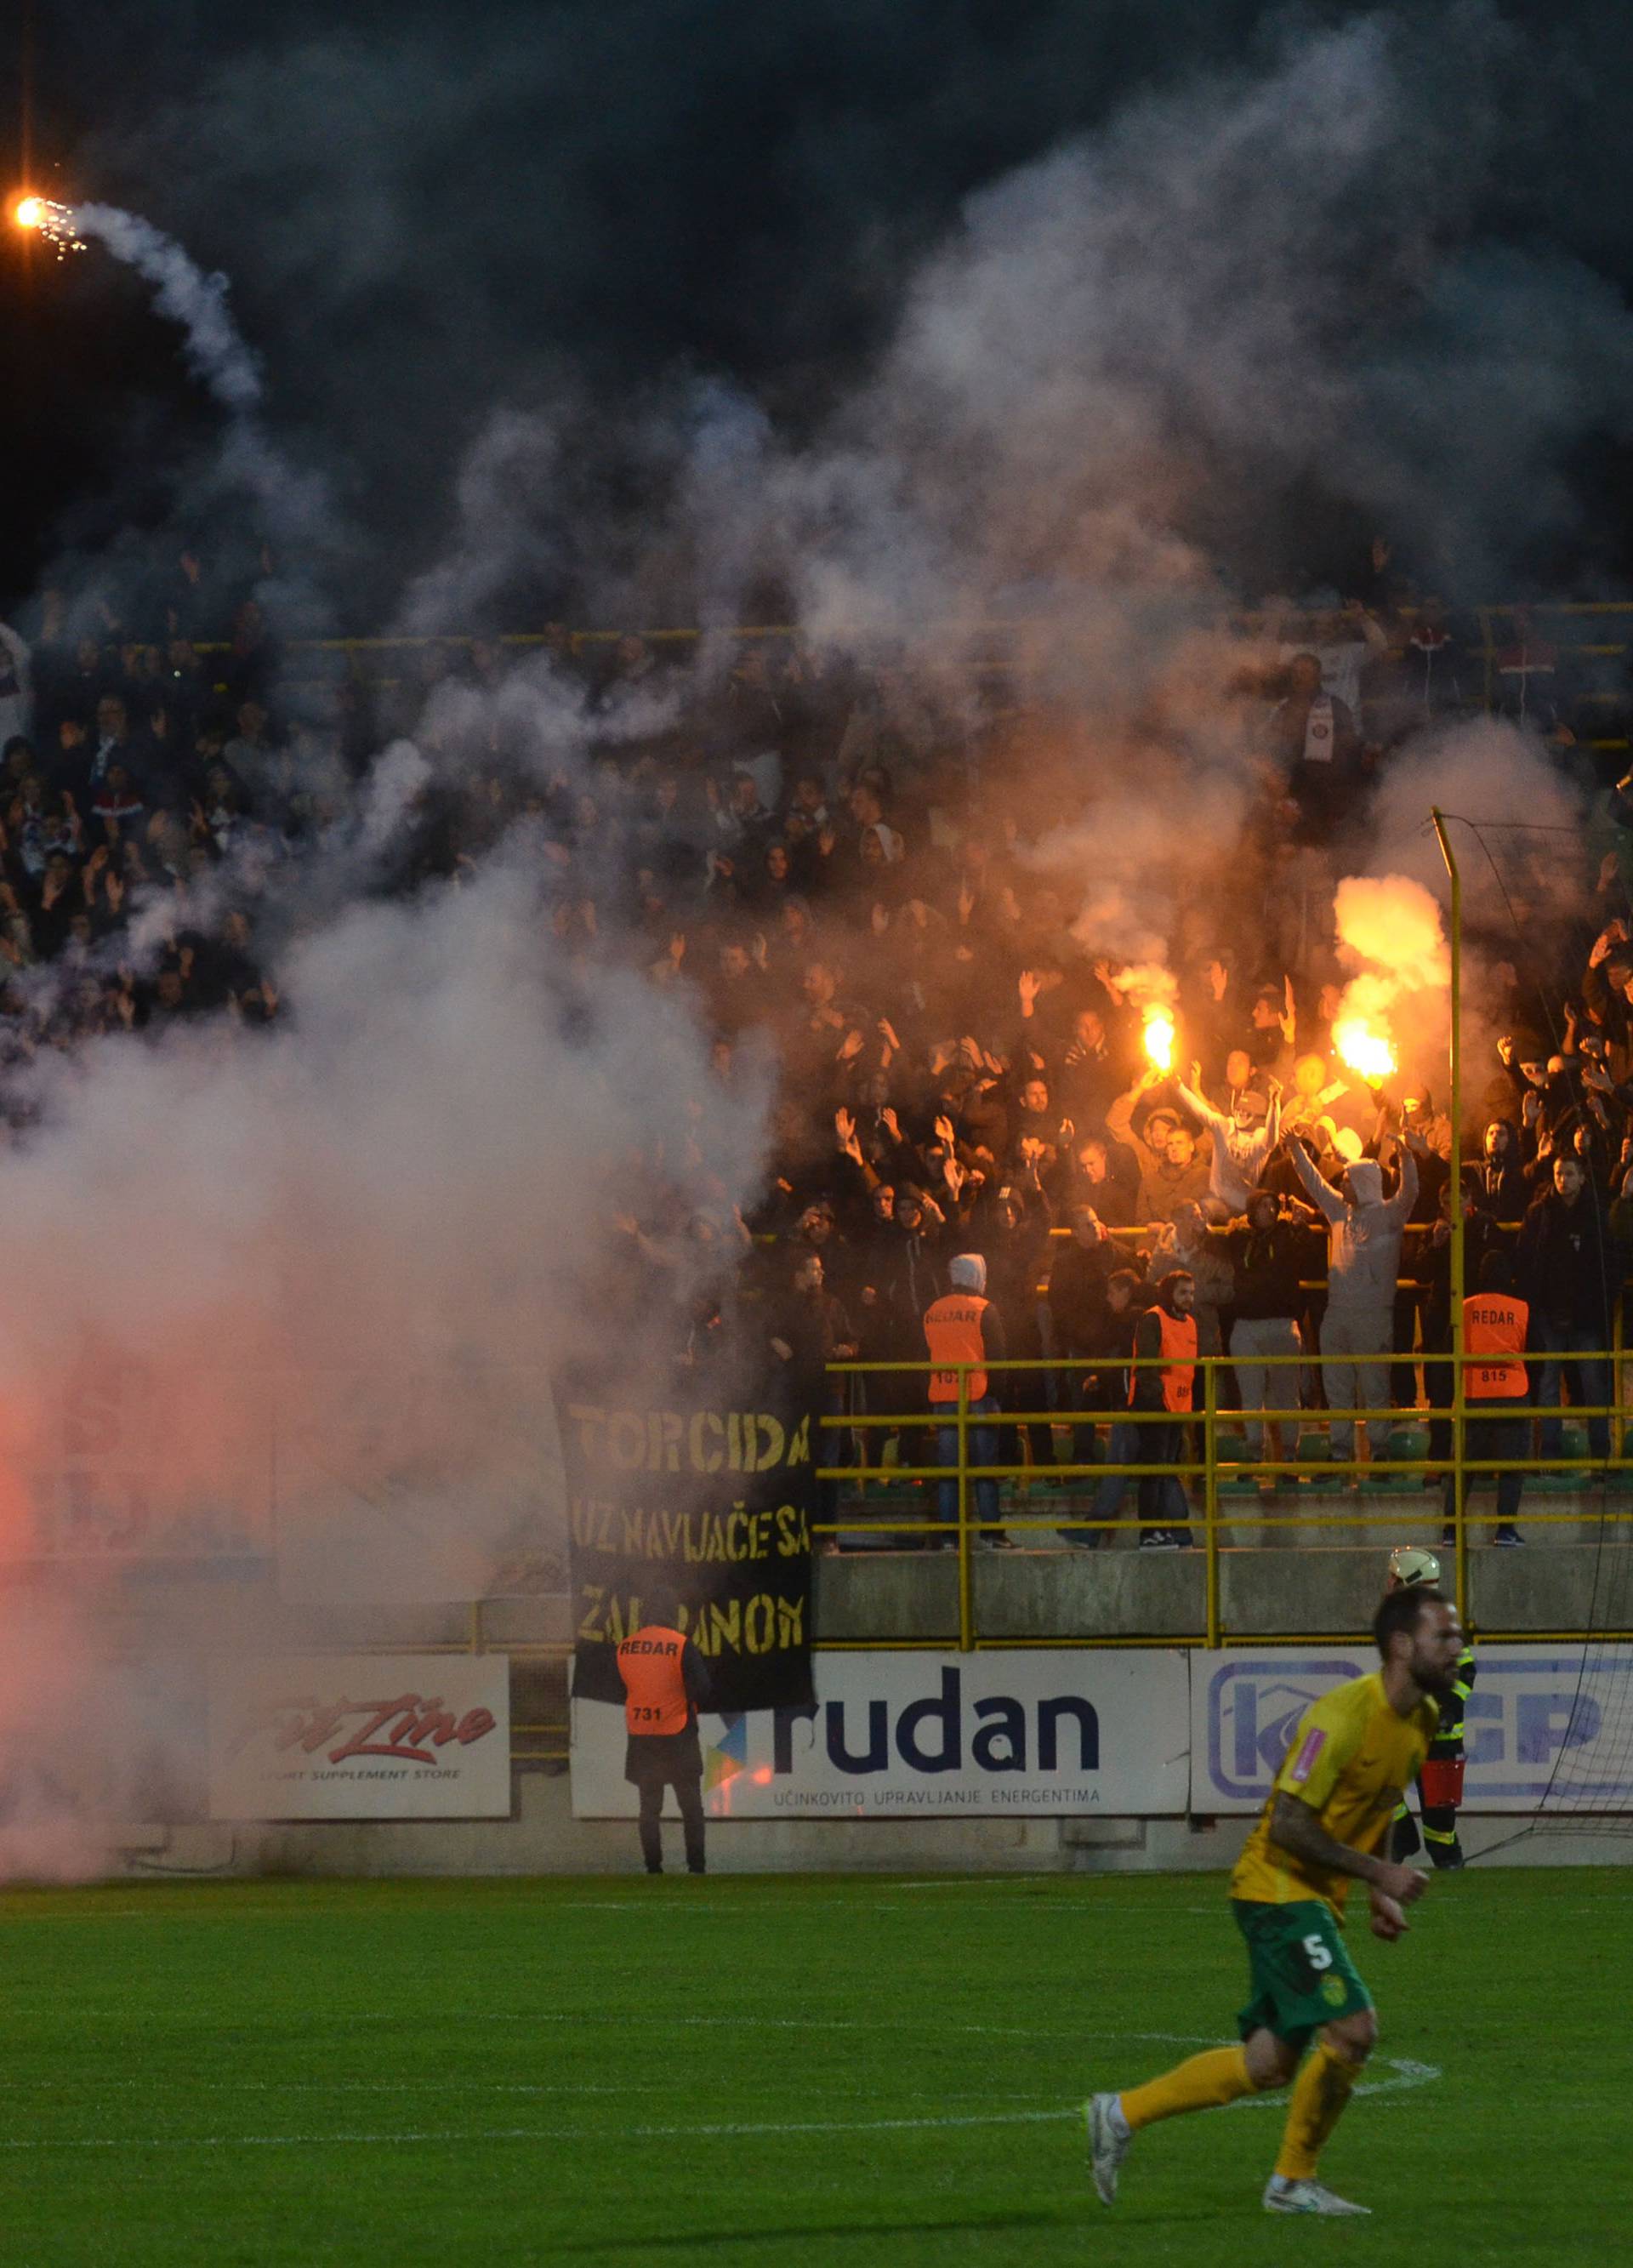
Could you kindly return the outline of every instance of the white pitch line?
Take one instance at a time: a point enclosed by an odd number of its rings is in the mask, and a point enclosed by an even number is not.
[[[1382,2058],[1395,2077],[1359,2082],[1350,2090],[1355,2096],[1376,2096],[1399,2093],[1432,2083],[1443,2075],[1439,2067],[1407,2058]],[[1234,2110],[1280,2107],[1285,2088],[1271,2093],[1242,2098],[1225,2107]]]
[[[547,2129],[448,2130],[281,2135],[162,2137],[0,2138],[0,2151],[34,2153],[77,2150],[197,2150],[453,2144],[605,2140],[604,2128],[578,2126]],[[936,2131],[1066,2122],[1082,2117],[1080,2103],[1059,2108],[861,2120],[770,2121],[645,2125],[623,2129],[627,2139],[702,2139]],[[1392,2062],[1394,2078],[1357,2086],[1355,2093],[1375,2095],[1425,2085],[1441,2075],[1436,2067],[1403,2059]]]
[[[536,2129],[411,2131],[394,2133],[343,2133],[330,2132],[317,2134],[173,2137],[0,2138],[0,2150],[18,2152],[70,2150],[158,2150],[419,2145],[427,2143],[548,2142],[608,2139],[605,2128],[579,2126]],[[1060,2109],[858,2121],[739,2122],[684,2125],[646,2125],[622,2129],[622,2139],[710,2139],[928,2130],[1057,2122],[1081,2116],[1078,2105]]]
[[[1229,2044],[1209,2036],[1151,2032],[1102,2032],[1073,2027],[1051,2031],[1027,2025],[1003,2026],[946,2022],[929,2014],[916,2021],[938,2031],[984,2037],[1049,2041],[1133,2040],[1166,2044]],[[875,2032],[877,2025],[857,2019],[812,2017],[773,2018],[754,2014],[666,2016],[666,2029],[685,2028],[804,2031]],[[499,2023],[580,2025],[598,2021],[623,2025],[645,2021],[649,2011],[632,2010],[586,2012],[477,2012],[461,2021]],[[398,2013],[365,2012],[346,2017],[347,2022],[404,2021]],[[898,2029],[916,2021],[909,2016],[893,2017],[890,2021]]]

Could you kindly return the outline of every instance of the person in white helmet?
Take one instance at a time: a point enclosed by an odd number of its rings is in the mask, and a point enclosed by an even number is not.
[[[1464,1645],[1449,1688],[1439,1698],[1440,1724],[1416,1781],[1422,1820],[1422,1837],[1403,1793],[1395,1813],[1390,1847],[1391,1857],[1398,1864],[1425,1846],[1435,1869],[1459,1870],[1467,1864],[1457,1830],[1457,1815],[1462,1797],[1465,1759],[1465,1707],[1477,1674],[1474,1650]],[[1404,1588],[1416,1588],[1438,1594],[1442,1569],[1436,1553],[1423,1547],[1399,1546],[1390,1552],[1385,1594]]]

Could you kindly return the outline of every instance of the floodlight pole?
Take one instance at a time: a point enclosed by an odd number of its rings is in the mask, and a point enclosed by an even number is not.
[[[1431,806],[1431,820],[1450,880],[1450,1321],[1453,1371],[1452,1410],[1455,1599],[1460,1616],[1467,1616],[1467,1552],[1464,1490],[1465,1373],[1464,1368],[1465,1225],[1461,1175],[1462,1072],[1460,1016],[1461,891],[1460,870],[1449,841],[1445,814]]]

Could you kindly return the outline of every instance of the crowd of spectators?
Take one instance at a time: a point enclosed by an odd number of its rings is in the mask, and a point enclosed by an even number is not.
[[[1442,1096],[1408,1079],[1371,1085],[1333,1054],[1342,978],[1330,925],[1333,880],[1364,858],[1369,798],[1413,730],[1494,701],[1528,723],[1582,803],[1571,887],[1545,932],[1506,941],[1489,1011],[1501,1045],[1467,1083],[1463,1203],[1471,1288],[1482,1255],[1512,1248],[1526,1301],[1544,1456],[1559,1452],[1561,1372],[1573,1401],[1609,1399],[1603,1366],[1633,1219],[1633,929],[1625,893],[1633,789],[1597,775],[1559,701],[1560,656],[1516,613],[1495,655],[1433,599],[1395,604],[1379,545],[1359,578],[1369,597],[1257,622],[1218,697],[1241,754],[1242,803],[1227,840],[1188,840],[1184,744],[1149,719],[1132,768],[1136,788],[1173,818],[1174,887],[1160,954],[1130,961],[1116,840],[1093,846],[1097,803],[1130,795],[1129,749],[1100,762],[1003,670],[956,702],[901,660],[814,652],[797,640],[744,641],[719,667],[638,635],[594,645],[553,629],[540,647],[435,642],[385,684],[351,675],[305,691],[253,595],[216,593],[191,554],[130,620],[70,637],[76,595],[50,593],[27,639],[0,625],[0,1058],[7,1124],[27,1132],[26,1064],[41,1050],[217,1014],[259,1028],[292,1012],[275,981],[284,901],[304,868],[354,821],[382,748],[409,733],[432,762],[397,841],[364,886],[404,894],[459,878],[504,838],[536,860],[546,916],[572,964],[634,963],[703,1020],[723,1099],[774,1092],[764,1192],[745,1209],[680,1199],[652,1155],[634,1168],[609,1231],[624,1271],[657,1290],[685,1281],[692,1344],[747,1312],[778,1361],[923,1361],[924,1312],[978,1257],[1010,1357],[1052,1359],[1055,1372],[996,1373],[1004,1454],[1053,1485],[1057,1465],[1087,1465],[1130,1395],[1126,1365],[1162,1284],[1188,1278],[1201,1352],[1231,1356],[1220,1405],[1242,1412],[1244,1456],[1289,1454],[1300,1427],[1259,1413],[1302,1402],[1338,1459],[1359,1454],[1346,1409],[1430,1404],[1432,1457],[1448,1456],[1450,1133]],[[541,754],[536,716],[503,688],[548,663],[574,721],[561,763]],[[1173,1072],[1149,1059],[1144,1020],[1158,996],[1177,1027]],[[860,1410],[862,1388],[833,1381],[829,1407]],[[1386,1454],[1391,1426],[1371,1421],[1370,1454]],[[872,1463],[886,1444],[869,1430],[853,1453]]]

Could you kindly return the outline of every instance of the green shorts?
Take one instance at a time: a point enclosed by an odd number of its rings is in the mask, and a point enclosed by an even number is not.
[[[1371,1995],[1351,1962],[1332,1910],[1318,1899],[1279,1904],[1232,1899],[1232,1910],[1249,1950],[1251,1999],[1237,2020],[1244,2040],[1262,2027],[1300,2050],[1320,2026],[1372,2007]]]

